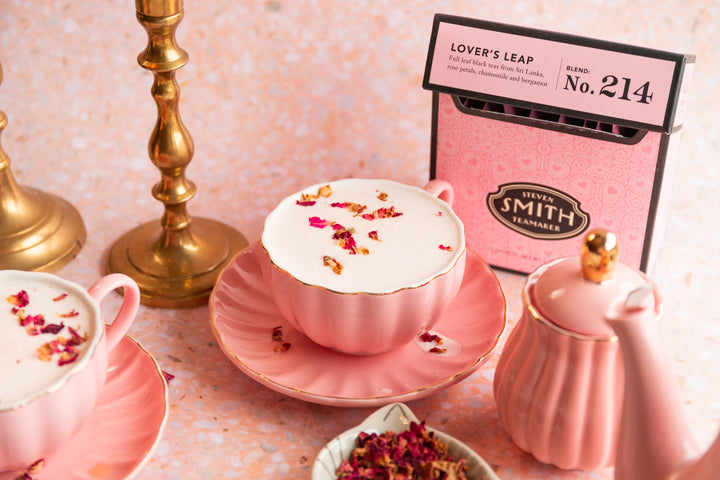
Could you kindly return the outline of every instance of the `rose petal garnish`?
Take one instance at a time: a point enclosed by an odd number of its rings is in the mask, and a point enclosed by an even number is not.
[[[38,354],[39,359],[48,363],[52,358],[54,352],[49,342],[42,345],[36,350]]]
[[[58,334],[64,327],[64,323],[62,322],[59,324],[49,324],[42,327],[41,332],[41,333]]]
[[[334,226],[335,222],[334,221],[326,220],[316,216],[312,216],[314,217],[309,217],[309,223],[311,227],[320,228],[324,228],[328,226]]]
[[[62,318],[72,318],[77,316],[80,314],[74,309],[73,308],[70,312],[61,314],[62,313],[57,313],[58,316]]]
[[[271,337],[273,341],[282,341],[283,336],[282,331],[282,327],[278,326],[273,328]]]
[[[436,334],[432,334],[428,332],[426,332],[421,335],[420,335],[419,339],[424,342],[437,342],[438,344],[442,344],[443,342],[443,338]]]
[[[67,293],[63,293],[58,296],[52,299],[55,302],[62,300],[67,297]]]
[[[331,196],[333,192],[331,187],[328,183],[328,185],[323,186],[318,189],[318,194],[316,194],[320,197],[326,198]]]
[[[8,296],[6,300],[11,304],[20,308],[27,306],[29,302],[29,298],[28,293],[24,290],[20,290],[17,294]]]
[[[389,208],[384,207],[380,208],[369,214],[363,214],[361,218],[368,220],[373,220],[381,218],[390,218],[400,216],[402,215],[402,212],[396,212],[394,205]]]
[[[330,267],[335,274],[340,275],[344,267],[335,259],[327,255],[323,257],[323,265],[326,266]]]
[[[45,465],[45,460],[46,459],[42,458],[33,463],[26,469],[26,473],[32,475],[39,473]]]
[[[61,366],[72,363],[77,359],[78,353],[74,351],[66,350],[59,354],[58,366]]]
[[[378,233],[376,230],[375,230],[368,232],[369,239],[370,238],[376,241],[380,241]]]
[[[382,192],[378,194],[377,198],[382,201],[386,201],[389,194]]]
[[[168,383],[173,379],[176,377],[172,374],[163,370],[162,371],[163,376]]]
[[[438,247],[440,249],[446,251],[452,251],[452,248],[453,247],[440,244]]]
[[[273,350],[275,351],[273,352],[284,352],[290,349],[291,345],[289,342],[286,342],[276,346]]]
[[[358,204],[353,202],[333,202],[330,206],[335,208],[339,208],[346,209],[356,214],[356,216],[360,214],[367,209],[367,206]]]
[[[68,344],[71,345],[79,345],[87,341],[87,334],[84,335],[86,336],[81,336],[77,331],[77,330],[70,326],[68,326],[68,330],[69,330],[71,336],[69,341]]]
[[[446,348],[434,347],[433,347],[429,349],[430,354],[431,353],[444,353],[448,350]]]

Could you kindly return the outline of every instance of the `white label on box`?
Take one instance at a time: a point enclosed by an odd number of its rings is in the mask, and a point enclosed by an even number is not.
[[[680,61],[685,57],[681,55],[623,46],[629,52],[608,49],[609,43],[585,41],[584,45],[525,35],[523,29],[515,29],[517,34],[436,20],[436,30],[429,54],[424,87],[431,89],[477,92],[487,95],[619,119],[657,127],[670,127]]]

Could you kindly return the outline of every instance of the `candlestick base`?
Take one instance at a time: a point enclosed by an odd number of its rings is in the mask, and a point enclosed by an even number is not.
[[[249,244],[243,235],[225,224],[207,218],[194,218],[189,226],[179,231],[165,231],[160,221],[154,221],[143,224],[121,236],[110,249],[107,266],[108,273],[124,273],[133,278],[140,288],[142,304],[162,308],[187,308],[201,305],[207,302],[219,274],[237,252]]]
[[[77,256],[86,239],[86,229],[78,211],[69,203],[60,197],[29,187],[19,187],[8,179],[9,173],[5,172],[0,192],[2,196],[2,218],[0,222],[0,268],[30,271],[56,272]]]

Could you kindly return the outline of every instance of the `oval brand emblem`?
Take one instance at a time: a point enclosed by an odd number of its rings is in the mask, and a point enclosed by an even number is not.
[[[585,231],[589,224],[589,214],[581,210],[579,201],[560,191],[546,186],[529,183],[510,183],[500,185],[498,191],[488,195],[487,204],[493,216],[502,223],[514,231],[533,238],[551,240],[570,238],[578,235]]]

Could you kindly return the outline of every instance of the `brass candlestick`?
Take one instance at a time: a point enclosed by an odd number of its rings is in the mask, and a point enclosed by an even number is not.
[[[66,265],[79,253],[86,239],[86,229],[78,211],[70,204],[61,198],[30,187],[21,187],[17,185],[10,169],[10,159],[0,145],[0,269],[54,272]],[[8,119],[5,113],[0,110],[0,136],[8,124]],[[2,69],[0,65],[0,83],[2,83]]]
[[[249,244],[244,236],[230,227],[213,220],[201,218],[191,219],[185,205],[195,194],[196,186],[185,177],[185,170],[195,152],[191,136],[182,122],[178,111],[179,87],[175,79],[175,71],[188,63],[188,54],[176,44],[175,31],[184,16],[182,0],[136,0],[136,17],[148,34],[148,47],[137,57],[141,68],[152,71],[154,80],[151,91],[158,108],[157,122],[149,140],[148,150],[151,161],[161,171],[161,179],[152,189],[152,196],[164,204],[165,211],[161,221],[145,223],[121,236],[110,249],[107,271],[125,273],[133,278],[140,288],[142,304],[166,308],[192,307],[207,302],[218,275],[236,252]]]

